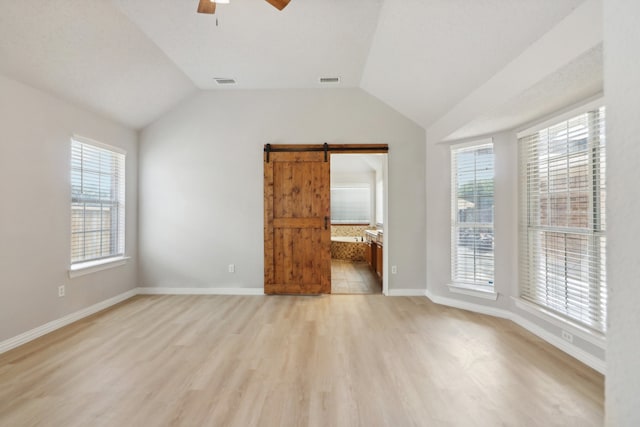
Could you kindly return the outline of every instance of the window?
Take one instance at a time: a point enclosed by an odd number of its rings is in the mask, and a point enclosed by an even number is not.
[[[71,264],[104,259],[124,255],[125,181],[124,169],[125,163],[125,154],[117,149],[92,142],[87,142],[74,138],[71,142]]]
[[[369,185],[365,184],[331,188],[331,222],[334,224],[369,224],[371,221],[371,212],[372,208],[371,201],[371,189]]]
[[[520,135],[521,203],[521,297],[596,331],[606,332],[606,302],[607,298],[605,261],[606,257],[605,214],[606,191],[605,178],[605,110],[603,106],[537,131]]]
[[[457,285],[484,286],[492,290],[494,279],[494,156],[492,142],[482,142],[460,147],[453,146],[451,150],[452,190],[451,196],[452,228],[452,282]]]

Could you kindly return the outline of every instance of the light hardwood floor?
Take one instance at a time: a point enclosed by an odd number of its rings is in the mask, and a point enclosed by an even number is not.
[[[381,293],[382,289],[375,275],[366,262],[352,262],[350,261],[331,259],[331,294],[372,294]]]
[[[423,297],[386,297],[379,295],[312,296],[139,296],[0,356],[0,426],[308,426],[601,426],[603,422],[603,377],[580,363],[508,321],[434,305]]]

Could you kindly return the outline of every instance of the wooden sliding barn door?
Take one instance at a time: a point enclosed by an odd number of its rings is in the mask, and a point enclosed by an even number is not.
[[[298,146],[287,151],[287,146],[269,146],[265,149],[264,162],[264,254],[265,258],[264,283],[265,294],[318,294],[331,292],[330,223],[330,168],[329,153],[320,146],[314,148],[318,151],[299,151],[305,146]]]

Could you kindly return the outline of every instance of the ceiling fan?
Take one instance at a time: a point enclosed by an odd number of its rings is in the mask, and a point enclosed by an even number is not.
[[[216,9],[216,3],[229,3],[229,0],[199,0],[199,4],[197,10],[198,13],[210,14],[214,14]],[[279,10],[283,9],[289,4],[290,0],[265,0],[270,4],[275,7]]]

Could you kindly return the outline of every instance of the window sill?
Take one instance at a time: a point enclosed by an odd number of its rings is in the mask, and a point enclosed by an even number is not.
[[[602,334],[577,324],[542,307],[517,297],[512,297],[516,307],[534,315],[539,318],[576,336],[602,349],[606,349],[606,337]]]
[[[116,257],[85,262],[72,265],[69,270],[69,277],[73,278],[116,267],[125,265],[130,258],[125,256]]]
[[[470,296],[491,300],[495,301],[498,297],[498,293],[491,288],[483,286],[464,285],[456,284],[449,284],[448,286],[450,292]]]

